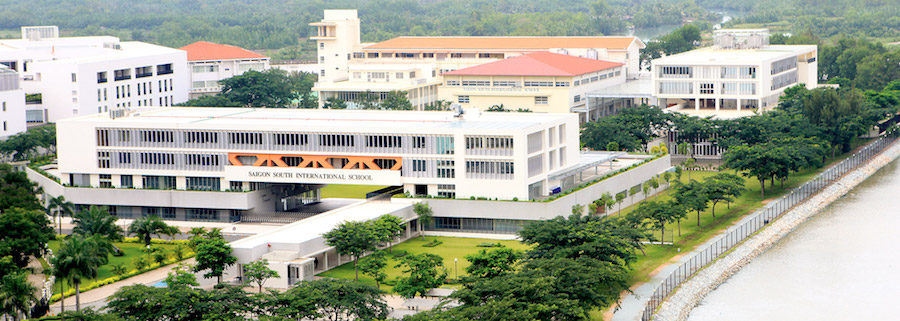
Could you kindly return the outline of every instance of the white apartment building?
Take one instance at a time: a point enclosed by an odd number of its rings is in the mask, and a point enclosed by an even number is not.
[[[192,99],[205,95],[214,95],[222,90],[218,81],[240,75],[249,70],[263,71],[269,69],[269,57],[235,46],[219,44],[203,41],[199,41],[180,48],[179,49],[187,52],[188,67],[191,71],[190,77],[191,82],[190,97]]]
[[[25,115],[25,96],[23,90],[19,87],[20,82],[18,74],[14,71],[3,66],[0,66],[0,127],[0,140],[5,139],[12,135],[22,132],[26,130]]]
[[[800,83],[811,89],[817,87],[817,47],[813,45],[769,45],[768,30],[717,30],[714,35],[714,46],[652,60],[652,94],[659,99],[660,106],[687,113],[731,117],[744,116],[776,106],[779,98],[785,89]]]
[[[119,109],[149,106],[170,106],[188,99],[189,78],[185,51],[139,42],[121,42],[118,38],[109,36],[87,37],[60,37],[56,26],[22,28],[22,39],[12,39],[0,40],[0,63],[18,72],[23,80],[21,86],[26,94],[40,94],[40,99],[27,101],[27,119],[29,123],[51,122],[70,117]]]
[[[438,99],[437,88],[442,82],[442,73],[538,51],[546,51],[625,64],[625,76],[636,77],[639,70],[639,50],[646,46],[636,37],[400,37],[377,43],[360,43],[359,21],[356,10],[325,10],[324,20],[309,24],[317,28],[318,34],[310,39],[317,40],[319,71],[319,80],[313,90],[319,92],[320,106],[330,97],[350,102],[367,90],[381,97],[394,90],[407,93],[414,107],[420,109]]]

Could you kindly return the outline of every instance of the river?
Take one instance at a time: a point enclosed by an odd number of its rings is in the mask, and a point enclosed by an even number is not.
[[[681,24],[673,24],[669,25],[663,25],[647,28],[640,28],[618,32],[612,35],[619,36],[635,36],[645,42],[666,34],[681,26]],[[722,15],[722,20],[720,21],[720,25],[734,18],[742,17],[748,14],[748,12],[738,11],[723,9],[710,9],[708,10]]]
[[[900,292],[900,211],[897,206],[897,198],[900,194],[900,161],[894,161],[852,190],[849,194],[830,205],[782,239],[705,297],[701,304],[692,311],[688,321],[725,320],[897,320],[897,313],[893,307]]]

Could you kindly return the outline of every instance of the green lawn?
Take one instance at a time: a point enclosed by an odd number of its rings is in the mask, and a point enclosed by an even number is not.
[[[365,194],[388,186],[359,185],[335,185],[328,185],[321,189],[321,198],[352,198],[365,199]]]
[[[411,254],[430,253],[440,255],[444,260],[444,266],[448,274],[448,278],[456,278],[454,267],[454,259],[458,259],[456,267],[460,277],[466,275],[465,268],[471,264],[463,257],[471,253],[475,253],[482,249],[490,250],[494,248],[484,248],[475,246],[482,243],[501,243],[506,247],[524,251],[529,247],[517,241],[446,237],[440,237],[428,236],[424,242],[420,236],[393,246],[394,251],[406,251]],[[354,268],[353,263],[349,262],[331,270],[322,273],[317,276],[349,279],[354,279]],[[404,276],[401,269],[394,266],[399,262],[389,256],[386,272],[389,280]],[[360,281],[367,284],[375,285],[374,279],[360,273]],[[436,239],[444,242],[436,247],[422,247],[428,243]],[[392,287],[382,284],[382,289],[391,291]]]
[[[98,277],[96,280],[103,280],[115,276],[112,272],[112,265],[122,264],[126,267],[127,271],[135,270],[132,261],[135,257],[147,254],[142,251],[145,245],[138,243],[114,243],[114,245],[121,249],[125,255],[119,257],[110,255],[108,264],[101,266],[98,272]],[[60,241],[49,241],[48,247],[56,253],[60,245]],[[156,246],[164,248],[170,254],[176,245],[162,244],[153,244]],[[54,294],[60,293],[60,282],[56,282],[54,286]],[[83,286],[93,283],[95,280],[89,280],[81,282]],[[66,282],[66,290],[72,289],[71,284]]]

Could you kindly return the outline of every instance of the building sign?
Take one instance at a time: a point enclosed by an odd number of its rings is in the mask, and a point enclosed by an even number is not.
[[[340,169],[321,169],[286,167],[233,166],[225,166],[225,179],[232,181],[265,182],[270,183],[295,183],[318,184],[340,184],[363,185],[402,185],[400,171],[386,170],[362,170]]]
[[[465,87],[461,89],[465,92],[498,92],[517,93],[521,93],[525,92],[534,93],[539,92],[539,89],[535,88],[508,87]]]

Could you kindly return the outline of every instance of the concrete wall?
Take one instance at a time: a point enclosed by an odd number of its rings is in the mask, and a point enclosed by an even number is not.
[[[600,198],[602,194],[608,192],[614,194],[627,190],[635,185],[640,184],[654,176],[668,170],[671,166],[671,160],[669,154],[662,157],[599,182],[550,202],[502,201],[468,200],[434,199],[421,200],[430,205],[434,212],[434,216],[443,217],[485,218],[527,220],[538,220],[549,219],[561,215],[570,215],[572,206],[577,204],[586,206],[595,200]],[[631,204],[632,197],[628,197],[622,205],[627,206]],[[644,195],[640,194],[634,197],[634,203],[641,199]]]

